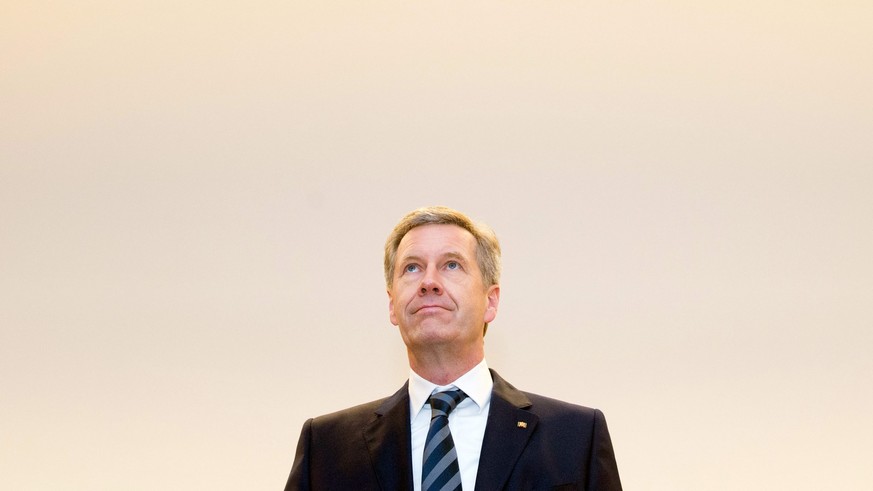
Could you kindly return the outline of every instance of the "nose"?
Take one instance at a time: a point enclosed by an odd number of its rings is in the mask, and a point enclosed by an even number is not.
[[[440,296],[443,290],[436,274],[432,268],[428,268],[422,278],[420,286],[420,295],[426,295],[430,293]]]

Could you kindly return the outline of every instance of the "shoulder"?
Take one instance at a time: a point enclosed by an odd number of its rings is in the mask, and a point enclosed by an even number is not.
[[[311,422],[313,427],[328,429],[340,429],[367,424],[386,414],[408,414],[408,407],[409,401],[407,385],[405,385],[391,396],[375,400],[313,418]]]
[[[560,418],[583,418],[591,420],[604,417],[599,410],[526,391],[521,391],[505,380],[496,372],[492,370],[492,378],[494,382],[493,396],[497,397],[520,409],[524,409],[543,418],[555,417]]]
[[[346,425],[358,425],[366,423],[374,419],[376,412],[384,403],[389,398],[383,398],[369,402],[312,418],[312,425],[322,428],[329,428],[340,427]]]
[[[599,446],[611,446],[607,424],[603,412],[597,409],[567,402],[533,393],[523,392],[528,398],[531,404],[525,411],[537,418],[536,433],[538,441],[543,442],[566,451],[573,448],[582,449],[587,452],[592,448]]]
[[[548,397],[533,393],[521,391],[529,400],[531,404],[528,410],[537,415],[542,419],[559,419],[563,421],[570,420],[570,421],[577,420],[581,422],[593,422],[596,420],[603,419],[603,413],[598,409],[584,406]]]

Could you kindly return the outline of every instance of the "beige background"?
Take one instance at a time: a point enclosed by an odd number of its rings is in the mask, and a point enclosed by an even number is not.
[[[873,259],[873,56],[873,3],[862,1],[649,2],[637,1],[334,2],[116,1],[63,2],[8,0],[0,3],[0,477],[3,490],[281,490],[304,418],[391,394],[406,379],[405,350],[388,317],[381,268],[381,245],[398,217],[421,204],[448,204],[494,226],[504,246],[503,303],[486,341],[489,363],[520,388],[603,409],[609,422],[627,490],[873,490]]]

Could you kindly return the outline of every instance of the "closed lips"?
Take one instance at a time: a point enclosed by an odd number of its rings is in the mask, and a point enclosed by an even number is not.
[[[417,312],[424,309],[435,308],[440,308],[444,309],[449,310],[448,308],[441,305],[423,305],[414,310]]]

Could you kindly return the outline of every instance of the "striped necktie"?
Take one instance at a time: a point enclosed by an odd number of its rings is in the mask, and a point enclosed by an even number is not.
[[[426,438],[423,458],[422,477],[422,491],[461,491],[461,478],[456,451],[448,423],[448,414],[467,396],[461,389],[434,393],[429,400],[432,412],[432,416],[428,433]]]

